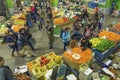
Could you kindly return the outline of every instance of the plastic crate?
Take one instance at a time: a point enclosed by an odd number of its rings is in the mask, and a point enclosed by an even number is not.
[[[103,60],[104,59],[114,52],[114,47],[111,48],[103,52],[102,53],[96,50],[97,49],[92,49],[95,53],[95,54],[94,58],[97,59]]]
[[[115,50],[120,49],[120,43],[118,43],[118,45],[114,47],[114,51],[117,51]]]

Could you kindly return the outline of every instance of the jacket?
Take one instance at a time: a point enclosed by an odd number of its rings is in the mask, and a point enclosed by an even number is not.
[[[62,37],[63,42],[69,42],[70,36],[70,32],[65,32],[67,31],[63,32]]]
[[[8,66],[4,65],[2,66],[0,66],[0,80],[18,80],[14,77],[13,73]]]

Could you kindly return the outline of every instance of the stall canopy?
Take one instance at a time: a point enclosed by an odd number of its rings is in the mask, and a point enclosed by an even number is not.
[[[111,8],[112,6],[112,0],[106,0],[106,6],[107,8]],[[120,10],[120,0],[114,0],[116,3],[115,8],[116,6],[116,9]]]
[[[6,0],[6,1],[8,8],[14,8],[14,5],[13,0]]]
[[[58,5],[58,0],[50,0],[50,3],[52,7],[57,7]]]

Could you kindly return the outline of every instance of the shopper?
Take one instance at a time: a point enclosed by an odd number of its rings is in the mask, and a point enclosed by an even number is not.
[[[84,31],[84,37],[89,39],[91,36],[91,25],[89,24]]]
[[[42,25],[46,24],[44,22],[45,15],[45,11],[43,9],[41,12],[41,17]]]
[[[47,32],[51,27],[52,29],[52,27],[49,21],[46,21],[46,28]]]
[[[80,33],[79,28],[75,30],[72,35],[71,38],[77,40],[75,41],[79,42],[79,39],[80,41],[83,36],[81,32]]]
[[[83,51],[87,48],[91,48],[92,46],[92,45],[89,40],[88,38],[83,37],[81,41],[81,47],[83,47],[82,51],[83,49]]]
[[[87,21],[89,17],[87,9],[85,9],[83,15],[86,21]]]
[[[38,15],[37,20],[37,25],[39,30],[41,31],[43,24],[42,23],[42,19],[40,15]]]
[[[100,22],[98,22],[98,31],[101,31],[102,27],[102,23]]]
[[[16,56],[14,54],[15,50],[19,56],[18,48],[17,39],[17,38],[13,33],[12,31],[8,31],[8,33],[6,37],[6,40],[9,47],[12,48],[12,55],[11,53],[12,57]]]
[[[46,28],[49,40],[49,48],[52,49],[53,49],[53,44],[55,39],[54,34],[54,30],[49,21],[47,21],[46,24]]]
[[[64,51],[66,51],[66,47],[69,45],[70,37],[70,28],[68,27],[66,28],[65,29],[65,30],[62,35],[62,39],[64,46]]]
[[[49,18],[51,23],[53,23],[52,20],[52,12],[50,7],[48,10],[48,18]]]
[[[31,6],[31,14],[32,18],[34,21],[35,22],[36,22],[36,18],[37,16],[35,12],[35,7],[33,6]]]
[[[23,28],[22,27],[19,31],[20,36],[20,40],[22,44],[22,46],[27,45],[32,49],[30,50],[33,50],[34,52],[35,49],[31,41],[32,35]]]
[[[70,49],[72,49],[78,47],[78,42],[77,44],[76,38],[72,39],[70,41]]]
[[[102,23],[103,24],[105,20],[105,17],[103,13],[101,11],[100,16],[100,23]]]
[[[53,49],[53,44],[55,39],[54,35],[54,31],[53,28],[49,28],[48,32],[49,44],[49,48],[52,49]]]
[[[8,67],[10,66],[5,65],[4,66],[5,62],[4,58],[0,56],[0,80],[17,80],[14,76],[12,70]]]
[[[34,7],[36,16],[38,14],[37,11],[38,11],[37,6],[38,6],[37,2],[34,2]]]
[[[99,19],[99,13],[97,11],[95,14],[95,19],[98,23]]]
[[[26,18],[26,24],[27,24],[29,28],[33,27],[33,25],[31,19],[32,19],[31,15],[29,11],[27,11]]]

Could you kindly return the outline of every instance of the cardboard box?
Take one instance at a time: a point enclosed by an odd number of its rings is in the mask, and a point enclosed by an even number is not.
[[[82,80],[91,80],[92,78],[92,74],[93,70],[89,68],[87,70],[83,71],[79,70],[80,74],[79,75],[79,79]]]

